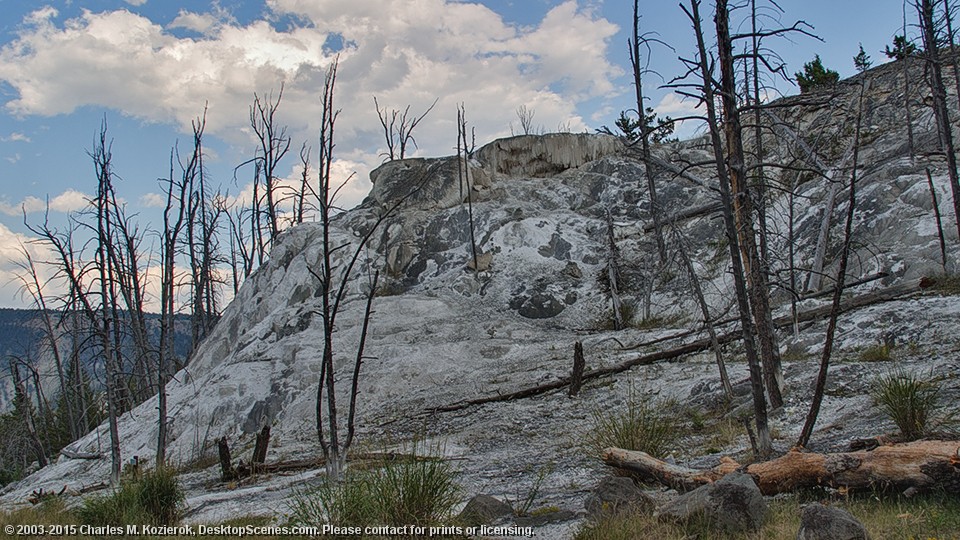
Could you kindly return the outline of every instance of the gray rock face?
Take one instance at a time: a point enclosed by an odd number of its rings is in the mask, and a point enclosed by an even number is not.
[[[751,476],[740,473],[732,473],[715,483],[702,486],[663,506],[657,513],[661,519],[684,522],[693,521],[704,522],[712,528],[721,529],[727,532],[734,533],[758,530],[762,525],[768,509],[766,501]]]
[[[869,540],[869,535],[863,525],[847,511],[839,508],[814,503],[804,507],[801,516],[801,524],[797,536],[797,540]]]
[[[510,505],[492,496],[484,494],[479,494],[470,499],[458,516],[458,520],[468,525],[475,526],[494,523],[513,516],[513,510]]]
[[[621,151],[623,146],[616,137],[565,133],[542,135],[524,135],[498,140],[481,148],[478,154],[480,162],[488,169],[499,175],[526,177],[538,177],[551,176],[564,171]]]
[[[641,512],[652,510],[654,504],[653,500],[638,487],[632,479],[625,477],[607,477],[596,487],[592,491],[585,501],[585,508],[590,515],[595,518],[605,514],[613,514],[622,512],[643,511]]]

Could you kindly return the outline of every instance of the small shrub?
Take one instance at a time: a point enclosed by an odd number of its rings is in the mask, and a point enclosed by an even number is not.
[[[77,511],[78,517],[82,523],[93,525],[116,525],[139,524],[170,525],[176,523],[181,506],[184,500],[184,493],[177,480],[175,471],[169,468],[161,467],[142,474],[139,479],[123,482],[118,490],[109,495],[87,499]]]
[[[620,411],[604,410],[594,410],[593,415],[593,425],[588,440],[593,450],[599,452],[608,447],[615,447],[631,450],[639,450],[656,457],[665,457],[673,448],[678,437],[674,415],[665,412],[673,409],[673,404],[662,400],[640,400],[631,387],[625,410]]]
[[[916,440],[923,436],[926,432],[939,404],[941,388],[938,382],[931,377],[921,377],[898,370],[879,377],[874,383],[871,394],[875,401],[897,426],[907,440]]]

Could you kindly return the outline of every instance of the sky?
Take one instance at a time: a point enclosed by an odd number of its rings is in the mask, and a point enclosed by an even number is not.
[[[621,110],[634,107],[626,44],[630,31],[632,3],[627,0],[195,0],[64,0],[54,1],[0,0],[0,307],[29,307],[17,290],[21,244],[39,260],[49,259],[23,223],[41,223],[48,204],[50,223],[63,227],[69,213],[83,209],[97,186],[89,153],[104,119],[111,139],[117,193],[144,228],[158,228],[162,190],[157,179],[168,176],[171,148],[190,144],[191,123],[205,111],[208,177],[235,198],[249,192],[252,169],[236,167],[253,156],[256,145],[248,122],[252,98],[284,92],[277,119],[291,137],[292,150],[278,168],[281,177],[295,178],[300,144],[316,147],[324,72],[339,54],[336,105],[341,111],[336,130],[335,173],[341,178],[352,177],[339,202],[344,208],[358,204],[370,189],[369,172],[382,162],[385,146],[373,98],[383,106],[423,113],[436,99],[437,105],[415,130],[415,156],[451,155],[456,143],[456,106],[462,103],[479,145],[519,131],[518,107],[534,112],[533,124],[544,131],[592,132],[613,122]],[[825,65],[847,76],[855,73],[852,59],[861,43],[876,65],[887,60],[881,51],[902,28],[901,0],[778,0],[786,27],[803,19],[822,40],[799,36],[766,42],[782,57],[791,75],[818,53]],[[662,115],[690,115],[693,105],[660,85],[683,71],[677,56],[693,57],[691,27],[675,1],[642,0],[641,30],[671,46],[654,45],[647,60],[652,71],[643,81],[649,105]],[[777,81],[777,93],[798,93],[790,82]],[[689,123],[678,130],[680,136],[694,135],[698,126]],[[763,20],[772,25],[768,6]]]

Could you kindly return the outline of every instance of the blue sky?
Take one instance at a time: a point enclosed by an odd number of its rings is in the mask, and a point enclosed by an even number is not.
[[[53,223],[63,223],[67,212],[80,209],[96,185],[87,153],[104,116],[108,123],[119,195],[146,225],[158,222],[158,178],[167,175],[171,146],[188,138],[190,122],[208,105],[207,161],[212,179],[236,197],[250,190],[243,170],[235,183],[233,168],[253,155],[254,145],[247,122],[254,91],[264,95],[286,84],[279,120],[289,127],[294,150],[303,142],[315,146],[323,71],[339,48],[341,55],[338,104],[343,110],[337,134],[338,175],[357,173],[342,202],[346,207],[358,203],[369,189],[368,172],[382,161],[383,146],[372,98],[375,94],[384,106],[422,111],[439,97],[438,105],[417,129],[418,155],[447,155],[454,150],[456,104],[463,103],[480,145],[519,128],[515,110],[522,105],[535,111],[534,123],[552,132],[562,125],[573,131],[589,131],[612,122],[620,110],[632,107],[626,50],[632,4],[626,0],[487,0],[479,3],[448,0],[267,0],[263,1],[67,0],[44,2],[0,0],[0,213],[0,306],[24,306],[14,292],[18,243],[30,241],[19,210],[26,206],[30,222],[37,223],[49,198]],[[887,0],[780,0],[785,24],[803,18],[825,42],[800,36],[768,43],[780,53],[792,74],[816,54],[845,77],[854,73],[852,59],[860,41],[876,64],[886,60],[880,51],[900,29],[902,2]],[[669,79],[680,71],[677,55],[691,56],[690,26],[674,1],[641,1],[643,31],[654,31],[677,51],[655,47],[651,67]],[[657,86],[662,82],[651,75],[646,82],[649,105],[668,115],[683,115],[691,106]],[[293,151],[281,165],[281,175],[293,178],[297,161]],[[781,93],[796,93],[796,87],[780,82]],[[41,260],[41,247],[31,246]]]

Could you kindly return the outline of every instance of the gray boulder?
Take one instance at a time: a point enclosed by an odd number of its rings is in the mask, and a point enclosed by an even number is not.
[[[471,526],[475,526],[495,523],[509,517],[513,518],[513,508],[508,504],[489,495],[479,494],[470,499],[458,517],[458,521]]]
[[[705,485],[681,496],[660,508],[657,514],[660,519],[680,522],[697,521],[702,522],[715,529],[721,529],[730,533],[738,533],[758,530],[763,524],[768,508],[762,494],[751,476],[743,473],[732,473],[713,484]]]
[[[653,509],[654,504],[653,499],[639,488],[632,479],[625,477],[607,477],[596,487],[592,491],[585,501],[585,507],[591,517],[599,517],[604,514],[613,514],[628,511],[645,511]]]
[[[870,538],[864,526],[848,512],[839,508],[814,503],[804,507],[801,516],[801,524],[797,536],[797,540],[866,540]]]

